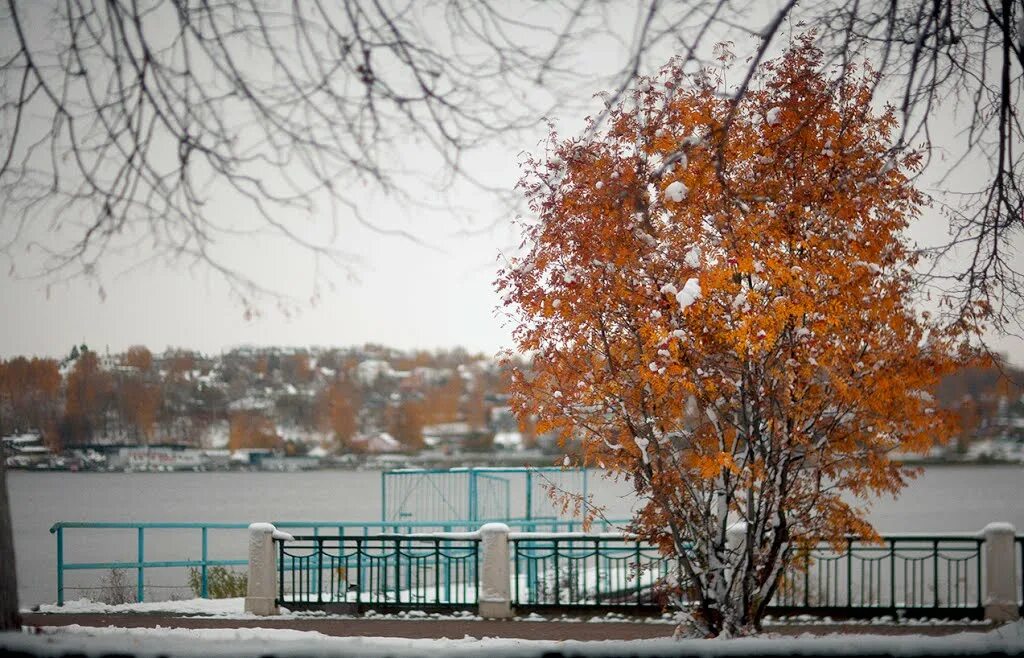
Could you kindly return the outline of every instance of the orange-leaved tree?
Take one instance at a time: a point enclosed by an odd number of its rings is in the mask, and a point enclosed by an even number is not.
[[[513,404],[521,417],[538,416],[537,432],[557,431],[564,442],[580,442],[583,462],[631,480],[643,504],[628,530],[658,545],[679,563],[676,588],[689,630],[706,636],[754,632],[788,569],[804,564],[809,548],[821,541],[843,542],[847,533],[872,537],[864,506],[869,495],[900,490],[910,473],[890,458],[893,451],[925,449],[954,430],[951,416],[936,408],[931,393],[940,377],[970,357],[964,324],[942,324],[914,306],[914,253],[901,234],[924,202],[907,177],[921,162],[918,153],[896,151],[888,141],[895,122],[891,110],[872,111],[869,96],[875,77],[869,70],[833,78],[819,73],[820,54],[805,37],[780,58],[759,67],[751,92],[733,102],[718,70],[687,77],[672,63],[611,112],[606,130],[592,124],[581,138],[560,141],[553,134],[546,155],[528,160],[521,185],[539,221],[524,227],[524,250],[497,279],[520,352],[533,355],[531,368],[514,376]]]

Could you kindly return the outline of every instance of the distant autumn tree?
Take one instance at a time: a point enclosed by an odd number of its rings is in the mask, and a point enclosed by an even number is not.
[[[481,381],[477,381],[467,394],[464,405],[464,414],[465,420],[472,429],[486,429],[489,425],[489,408],[486,402],[486,392]]]
[[[552,142],[545,157],[528,161],[521,185],[539,221],[524,228],[526,252],[502,273],[497,283],[516,326],[513,334],[521,352],[534,355],[529,373],[513,377],[513,404],[520,416],[538,415],[537,432],[556,431],[569,449],[580,445],[585,466],[603,465],[612,476],[630,479],[644,504],[629,529],[679,560],[679,590],[692,598],[688,630],[704,636],[753,632],[788,569],[800,565],[819,540],[841,542],[846,533],[874,537],[863,508],[850,501],[903,488],[909,473],[889,457],[894,450],[924,450],[953,431],[952,415],[937,409],[931,394],[939,379],[967,358],[963,323],[942,326],[914,307],[914,255],[901,234],[923,203],[907,176],[921,163],[918,153],[893,151],[889,140],[896,123],[892,109],[874,112],[869,98],[876,75],[847,68],[834,78],[822,73],[820,54],[805,36],[780,59],[761,64],[749,92],[736,105],[727,97],[723,69],[686,77],[673,63],[610,111],[607,130],[591,125],[586,137]],[[726,541],[731,526],[744,537],[738,545]]]
[[[61,409],[61,377],[57,361],[49,359],[17,357],[6,361],[0,361],[0,435],[15,432],[34,430],[42,432],[49,442],[53,439],[51,431]]]
[[[161,387],[156,383],[148,382],[137,376],[123,378],[119,383],[117,391],[121,408],[121,415],[131,428],[135,439],[148,443],[152,437],[154,428],[163,402]]]
[[[123,365],[134,368],[142,372],[147,372],[152,368],[153,362],[153,356],[149,349],[144,346],[136,345],[128,348],[121,360]]]
[[[229,420],[229,441],[228,446],[230,450],[247,449],[278,449],[282,443],[281,437],[277,433],[276,427],[272,419],[257,411],[243,410],[231,414]]]
[[[196,355],[189,351],[181,349],[167,350],[164,355],[167,371],[170,379],[177,380],[184,379],[186,375],[196,367]]]
[[[65,444],[85,443],[92,439],[94,431],[103,424],[105,410],[110,401],[110,395],[113,389],[113,381],[110,375],[103,369],[95,352],[83,350],[75,361],[74,365],[67,376],[65,384],[65,405],[64,416],[61,421],[61,434]]]
[[[453,373],[441,385],[427,387],[423,404],[424,414],[424,423],[435,424],[453,422],[458,420],[460,404],[463,392],[463,382],[461,377]]]
[[[960,429],[957,445],[957,450],[965,451],[974,437],[990,435],[995,427],[997,432],[1006,428],[997,422],[1000,415],[1010,412],[1013,405],[1021,400],[1024,372],[997,358],[988,357],[955,372],[943,379],[936,392],[936,398],[943,407],[953,410],[958,416]]]
[[[387,415],[387,431],[402,444],[406,450],[413,451],[422,449],[424,445],[423,429],[424,425],[424,415],[423,404],[420,400],[404,399],[396,405],[388,408]]]
[[[358,414],[362,404],[360,392],[349,378],[342,378],[331,382],[321,394],[319,404],[319,414],[321,418],[321,426],[330,430],[333,434],[339,445],[351,448],[351,442],[359,431]]]

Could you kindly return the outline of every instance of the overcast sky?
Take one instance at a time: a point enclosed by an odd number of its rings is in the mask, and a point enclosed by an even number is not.
[[[106,262],[102,296],[94,282],[10,277],[0,279],[0,304],[5,319],[0,325],[0,358],[16,355],[64,356],[73,344],[85,343],[95,350],[118,352],[138,343],[157,351],[176,346],[214,353],[237,345],[344,346],[372,342],[405,349],[462,346],[487,353],[511,346],[510,333],[497,310],[499,300],[492,287],[502,252],[512,250],[519,241],[511,224],[514,213],[486,193],[467,188],[459,190],[457,212],[429,211],[414,205],[402,205],[357,189],[351,191],[377,226],[402,228],[423,238],[424,245],[403,238],[379,235],[343,218],[338,246],[351,254],[349,271],[333,269],[324,277],[334,290],[323,288],[316,304],[309,303],[315,280],[309,255],[272,240],[229,246],[231,261],[270,280],[299,299],[299,313],[285,315],[268,302],[261,305],[262,314],[249,320],[222,280],[202,267],[158,262],[120,272],[138,261],[138,253],[111,258]],[[469,162],[475,173],[499,188],[511,190],[518,176],[516,164],[524,151],[535,150],[547,131],[538,119],[537,129],[474,154]],[[936,211],[928,211],[911,233],[916,240],[929,243],[941,242],[947,224]],[[611,70],[616,56],[605,43],[590,50],[580,45],[581,66]],[[579,130],[583,111],[577,106],[555,116],[564,135]],[[1024,350],[1018,341],[994,337],[994,344],[1018,364],[1024,364]],[[422,156],[420,146],[411,144],[403,156],[413,161]],[[425,188],[422,201],[431,205],[444,201]],[[226,216],[235,211],[228,201],[219,201]]]

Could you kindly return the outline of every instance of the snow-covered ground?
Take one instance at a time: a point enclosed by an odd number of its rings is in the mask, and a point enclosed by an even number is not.
[[[141,614],[179,616],[198,616],[234,619],[262,619],[244,611],[244,598],[212,599],[197,598],[188,600],[134,603],[111,605],[86,599],[80,599],[66,602],[62,607],[52,604],[39,605],[35,610],[22,610],[23,613],[35,612],[57,614]],[[458,611],[447,613],[426,612],[418,610],[400,611],[386,614],[369,610],[357,617],[362,619],[431,620],[456,620],[469,621],[482,619],[471,611]],[[587,615],[571,617],[558,617],[559,621],[604,623],[609,622],[623,622],[676,624],[672,614],[655,617],[636,617],[613,613],[607,613],[599,616]],[[281,607],[281,618],[325,618],[342,619],[355,618],[349,615],[333,614],[322,611],[292,611]],[[524,621],[547,621],[547,617],[532,613],[515,618]]]
[[[585,656],[643,655],[648,656],[689,655],[720,656],[741,655],[844,655],[869,653],[879,655],[977,655],[995,652],[1011,655],[1024,652],[1024,622],[1017,622],[986,633],[962,633],[945,637],[850,635],[745,638],[730,640],[702,640],[568,641],[558,642],[499,638],[421,639],[370,637],[332,637],[318,632],[259,628],[228,629],[128,628],[92,628],[79,626],[45,627],[37,632],[0,634],[0,650],[29,652],[39,655],[59,655],[70,652],[79,652],[87,656],[118,652],[144,656],[302,655],[313,656],[381,656],[408,657],[428,655],[475,656],[486,654],[491,658],[510,656],[538,656],[552,651]]]
[[[85,599],[66,601],[62,607],[55,604],[44,604],[33,610],[22,610],[23,613],[35,612],[57,614],[138,614],[180,616],[198,616],[237,619],[266,619],[244,611],[244,597],[220,599],[205,599],[199,598],[187,600],[133,603],[112,605]],[[443,614],[412,610],[388,614],[380,614],[371,610],[359,616],[362,618],[378,619],[469,620],[482,619],[470,611],[459,611]],[[353,618],[348,615],[330,614],[324,611],[291,611],[282,606],[280,618],[320,618],[327,617],[340,619]]]
[[[62,607],[52,603],[41,605],[34,611],[45,613],[58,613],[77,614],[81,613],[110,614],[153,614],[196,615],[222,617],[250,617],[244,611],[244,597],[213,599],[196,598],[187,600],[133,603],[112,605],[84,598],[65,602]],[[30,610],[23,610],[26,614]]]
[[[58,614],[142,614],[176,616],[198,616],[234,619],[265,619],[244,611],[244,597],[221,599],[197,599],[112,605],[85,599],[69,601],[62,606],[44,604],[33,610],[24,609],[23,613],[36,612]],[[875,625],[898,626],[971,625],[988,625],[987,621],[906,618],[898,619],[888,616],[863,619],[835,620],[831,618],[802,615],[790,617],[775,617],[768,615],[764,620],[765,627],[798,625],[802,626],[841,625],[858,626]],[[442,613],[413,610],[385,613],[369,610],[358,616],[328,613],[321,610],[291,611],[282,606],[281,613],[282,618],[382,619],[405,620],[453,620],[472,621],[481,619],[474,611],[460,611]],[[627,622],[647,624],[676,624],[675,616],[669,613],[652,617],[640,617],[613,612],[597,615],[584,614],[553,617],[530,613],[515,617],[518,621],[537,622],[550,621],[589,623]]]

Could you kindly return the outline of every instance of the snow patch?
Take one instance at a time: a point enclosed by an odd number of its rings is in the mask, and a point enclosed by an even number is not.
[[[687,197],[689,190],[683,182],[679,181],[674,181],[665,188],[664,193],[665,198],[676,203],[683,201]]]
[[[696,269],[700,267],[701,263],[700,261],[701,251],[699,245],[695,245],[684,255],[684,261],[687,266]]]
[[[415,639],[392,637],[333,637],[315,631],[269,628],[200,629],[163,628],[85,627],[78,625],[39,628],[39,633],[8,633],[0,635],[0,651],[48,655],[80,654],[91,657],[110,654],[196,656],[258,655],[299,656],[389,656],[405,658],[433,655],[466,657],[484,655],[497,657],[538,656],[548,653],[591,656],[644,655],[701,655],[708,656],[763,655],[848,655],[852,652],[876,655],[982,655],[996,653],[1009,656],[1024,651],[1024,622],[1017,621],[986,632],[964,632],[938,637],[916,634],[870,634],[785,637],[772,635],[728,640],[675,639],[665,638],[623,641],[559,641],[465,636],[459,639]],[[523,624],[539,621],[535,616],[522,619]]]
[[[701,297],[701,290],[698,279],[694,278],[690,278],[685,283],[682,289],[675,296],[681,311],[685,311],[690,306]]]

